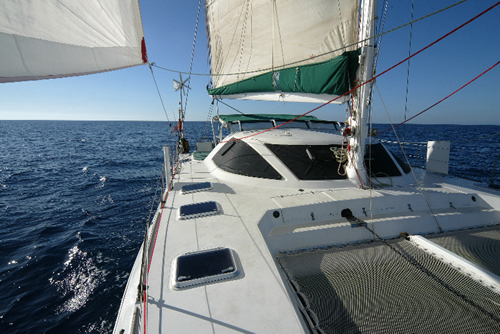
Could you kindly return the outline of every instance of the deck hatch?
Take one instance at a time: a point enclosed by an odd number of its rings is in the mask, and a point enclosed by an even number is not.
[[[238,276],[239,272],[235,259],[234,251],[228,248],[217,248],[212,249],[188,253],[182,255],[176,258],[173,262],[172,272],[174,273],[172,277],[172,286],[179,289],[196,285],[213,283],[217,281],[229,279]]]
[[[181,194],[188,194],[196,192],[205,191],[207,191],[213,189],[211,182],[205,182],[201,183],[198,183],[190,184],[182,186],[181,190]]]
[[[221,212],[220,207],[218,203],[213,201],[209,201],[207,202],[203,202],[190,204],[181,206],[178,211],[178,219],[189,219],[208,216],[215,215]]]

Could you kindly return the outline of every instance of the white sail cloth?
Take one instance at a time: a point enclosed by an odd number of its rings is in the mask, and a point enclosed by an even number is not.
[[[309,65],[328,60],[345,52],[356,49],[359,4],[357,0],[346,1],[318,0],[213,0],[206,3],[206,15],[213,79],[213,88],[224,86],[267,72],[281,69],[285,67]]]
[[[143,32],[138,0],[87,0],[83,1],[67,0],[34,0],[30,1],[14,0],[1,0],[0,5],[0,82],[33,80],[80,75],[107,71],[141,64],[147,61]]]

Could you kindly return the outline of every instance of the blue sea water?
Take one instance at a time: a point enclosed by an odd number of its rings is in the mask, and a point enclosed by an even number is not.
[[[0,269],[0,333],[111,333],[129,273],[141,243],[153,199],[158,188],[163,160],[162,146],[173,143],[168,124],[164,122],[80,122],[58,121],[1,121],[0,126]],[[406,141],[451,140],[450,173],[489,183],[496,155],[500,153],[500,126],[418,125],[408,125],[405,130]],[[193,147],[204,132],[205,122],[187,122],[186,136]],[[379,136],[389,140],[396,140],[394,134],[386,132]],[[500,185],[500,161],[495,182]],[[379,130],[387,129],[388,125],[378,125]],[[398,130],[400,140],[403,136],[401,126]]]

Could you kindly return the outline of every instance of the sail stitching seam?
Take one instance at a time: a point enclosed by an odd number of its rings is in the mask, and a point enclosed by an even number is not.
[[[294,121],[319,109],[349,94],[353,92],[357,89],[373,81],[379,77],[385,74],[405,62],[409,59],[419,54],[427,49],[455,32],[466,25],[470,23],[476,19],[500,4],[500,2],[498,2],[482,12],[461,25],[426,46],[410,56],[397,63],[391,67],[376,75],[343,94],[301,115],[300,115],[293,119],[269,129],[253,134],[239,138],[235,139],[231,139],[231,141],[239,140],[255,136],[272,130]],[[220,143],[227,142],[228,141],[224,141]],[[494,65],[495,67],[498,63]]]
[[[386,31],[364,40],[345,46],[345,47],[323,53],[315,57],[320,57],[328,55],[356,45],[357,44],[366,42],[370,40],[378,38],[384,35],[395,31],[405,27],[409,25],[430,17],[460,4],[468,0],[461,0],[461,1],[439,10],[430,14],[424,16],[415,20]],[[191,73],[191,75],[204,76],[210,76],[214,77],[246,74],[257,73],[265,71],[270,71],[275,68],[266,68],[257,70],[238,73],[223,73],[225,74],[217,73]],[[305,62],[310,61],[310,58],[309,58],[289,63],[283,66],[278,66],[279,69],[290,66],[299,64]],[[167,71],[185,74],[189,74],[189,72],[185,72],[172,69],[161,67],[155,64],[154,66]],[[483,14],[491,9],[499,4],[498,3],[487,9],[485,12],[480,13],[479,16]],[[407,60],[406,58],[403,62]]]

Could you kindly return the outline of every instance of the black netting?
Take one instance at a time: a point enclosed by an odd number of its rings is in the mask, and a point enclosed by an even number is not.
[[[496,225],[495,226],[476,229],[471,229],[430,236],[426,237],[433,242],[482,267],[500,277],[500,226]]]
[[[403,240],[394,240],[389,243],[406,256],[402,256],[381,242],[294,254],[282,255],[278,259],[299,295],[304,309],[311,308],[307,313],[312,314],[312,318],[317,317],[320,331],[328,333],[500,333],[500,296],[449,266],[415,247],[410,242]]]

